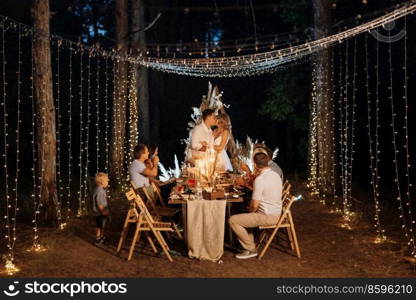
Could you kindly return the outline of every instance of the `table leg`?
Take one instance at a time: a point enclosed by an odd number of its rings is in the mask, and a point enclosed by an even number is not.
[[[182,204],[182,208],[183,224],[183,228],[184,240],[187,245],[187,206],[186,204]]]
[[[232,229],[228,222],[228,219],[226,221],[228,225],[229,237],[229,243],[231,248],[234,248],[235,246],[234,242],[233,233]],[[227,202],[227,210],[228,218],[230,218],[231,216],[231,202]]]

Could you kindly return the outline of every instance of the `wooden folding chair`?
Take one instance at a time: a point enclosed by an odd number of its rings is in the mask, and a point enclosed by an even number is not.
[[[149,234],[151,231],[158,242],[170,262],[174,261],[173,260],[169,252],[170,250],[161,233],[162,232],[172,232],[173,230],[171,223],[157,221],[153,218],[140,196],[136,194],[134,190],[130,189],[126,194],[127,199],[130,201],[131,206],[126,217],[116,253],[119,253],[126,238],[130,223],[131,224],[136,224],[133,240],[129,251],[128,260],[130,260],[133,254],[136,243],[140,240],[141,232],[144,232],[149,243],[153,251],[156,253],[158,252],[152,239]]]
[[[174,208],[168,207],[165,205],[158,188],[153,182],[150,186],[145,187],[141,188],[141,190],[147,199],[148,207],[150,206],[155,215],[161,218],[165,218],[172,223],[175,232],[179,239],[184,239],[177,225],[173,219],[176,213],[177,214],[179,210]],[[156,205],[159,201],[162,205]]]
[[[258,249],[260,249],[262,243],[266,237],[268,231],[272,230],[271,234],[267,240],[266,244],[261,251],[257,259],[261,259],[265,254],[271,244],[277,233],[279,229],[285,228],[287,231],[289,242],[290,242],[291,250],[295,252],[297,257],[301,259],[301,256],[296,234],[293,220],[291,212],[291,207],[296,198],[289,193],[290,185],[283,197],[282,213],[276,225],[264,226],[259,226],[259,228],[262,232],[261,233],[259,242]]]

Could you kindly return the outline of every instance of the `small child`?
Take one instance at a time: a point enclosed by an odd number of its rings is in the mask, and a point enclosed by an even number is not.
[[[100,172],[95,175],[95,181],[96,187],[93,194],[93,211],[96,221],[96,238],[95,243],[99,244],[103,243],[105,239],[104,234],[104,228],[108,218],[109,212],[107,198],[105,189],[108,185],[109,181],[107,174]]]

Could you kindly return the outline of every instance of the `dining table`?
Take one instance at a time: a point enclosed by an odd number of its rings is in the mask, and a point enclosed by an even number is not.
[[[228,188],[229,192],[225,192],[223,197],[212,199],[206,199],[197,192],[195,186],[187,184],[188,180],[186,178],[177,180],[177,185],[173,187],[169,199],[168,204],[173,205],[182,205],[182,211],[184,234],[184,239],[188,247],[188,256],[203,260],[219,261],[223,253],[224,245],[230,248],[235,248],[235,242],[232,230],[230,226],[226,226],[225,222],[231,215],[231,209],[233,204],[244,202],[243,193],[235,187],[229,184],[219,184],[217,188]],[[228,239],[228,244],[224,243],[225,232],[227,233]]]

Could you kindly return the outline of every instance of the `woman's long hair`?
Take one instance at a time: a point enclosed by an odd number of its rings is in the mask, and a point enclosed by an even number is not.
[[[218,127],[222,128],[231,132],[231,122],[229,117],[228,114],[222,113],[221,113],[217,115]]]

